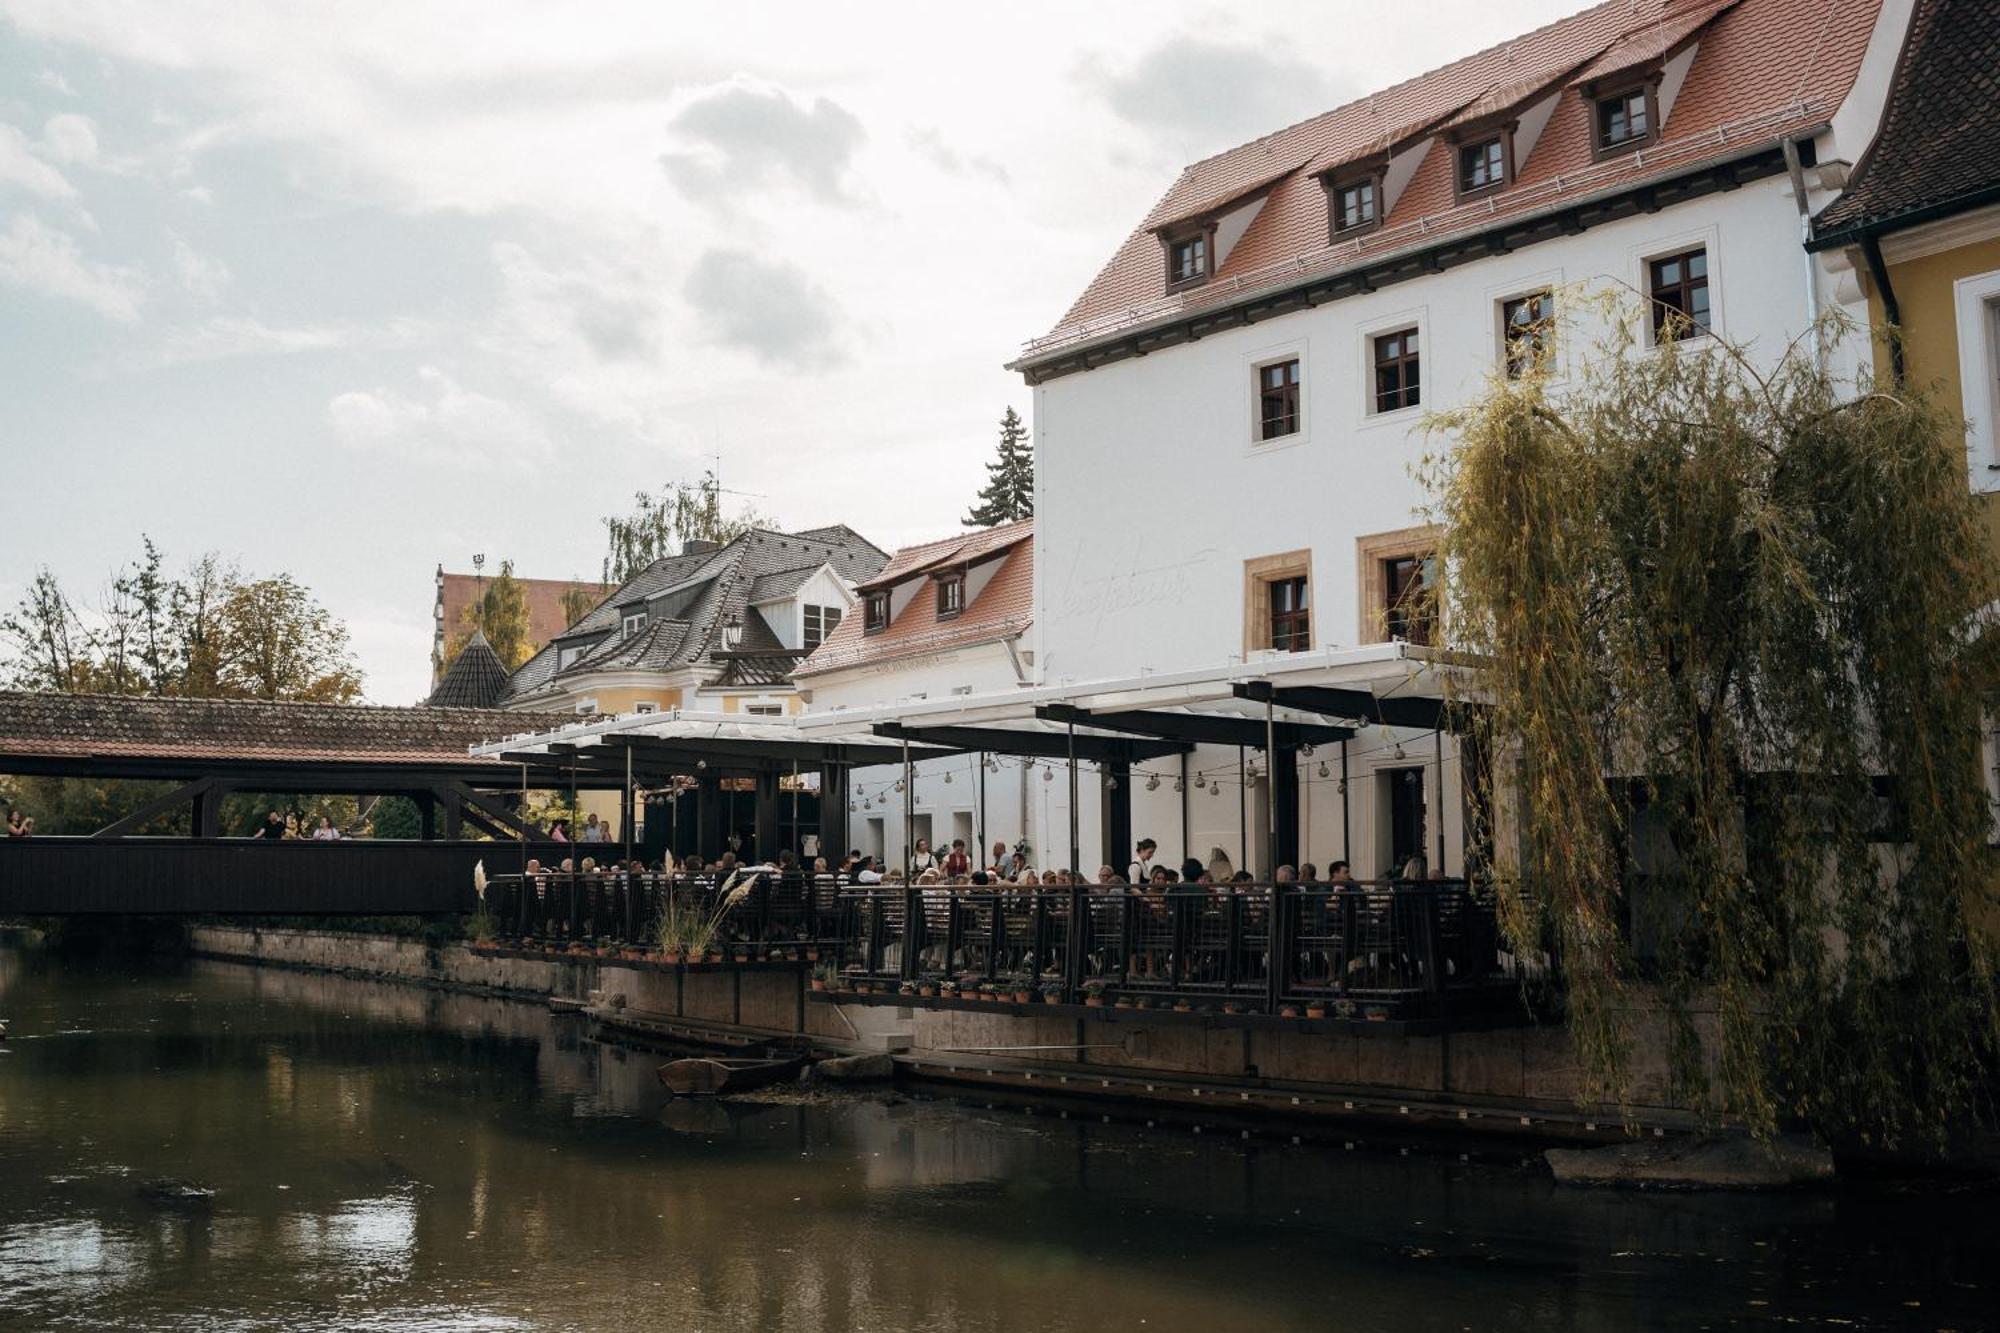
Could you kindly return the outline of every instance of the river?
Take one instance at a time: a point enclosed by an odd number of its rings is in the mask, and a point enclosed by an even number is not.
[[[1871,1184],[1782,1198],[1560,1192],[1515,1154],[1473,1155],[1239,1137],[899,1092],[778,1097],[761,1104],[668,1103],[651,1074],[660,1057],[590,1041],[582,1021],[526,1004],[343,978],[201,961],[82,962],[0,945],[0,1013],[13,1027],[0,1052],[0,1327],[46,1329],[996,1330],[1402,1330],[1756,1327],[1983,1328],[2000,1312],[2000,1234],[1992,1192]],[[214,1191],[203,1204],[161,1196],[162,1177]]]

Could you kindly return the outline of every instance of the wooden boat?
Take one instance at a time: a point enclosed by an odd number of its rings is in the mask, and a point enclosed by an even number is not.
[[[692,1057],[671,1061],[659,1067],[658,1076],[663,1085],[678,1096],[730,1095],[793,1079],[806,1063],[805,1055],[786,1056],[734,1057]]]

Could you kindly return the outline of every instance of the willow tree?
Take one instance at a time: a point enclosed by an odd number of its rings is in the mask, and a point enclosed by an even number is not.
[[[1713,337],[1642,350],[1629,318],[1563,393],[1534,370],[1438,421],[1454,444],[1434,466],[1453,644],[1481,656],[1489,755],[1483,808],[1509,814],[1494,850],[1505,927],[1519,949],[1553,954],[1589,1097],[1626,1099],[1638,1035],[1664,1022],[1672,1094],[1713,1117],[1740,1119],[1761,1132],[1796,1123],[1889,1143],[1912,1133],[1936,1137],[1975,1102],[2000,1029],[1993,970],[1996,894],[1979,736],[1995,681],[1990,636],[1995,580],[1977,501],[1967,486],[1962,424],[1928,396],[1839,381],[1817,364],[1840,330],[1823,327],[1772,364]]]

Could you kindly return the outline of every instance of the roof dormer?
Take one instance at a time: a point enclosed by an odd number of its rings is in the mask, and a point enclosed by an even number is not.
[[[1273,188],[1302,165],[1295,161],[1281,167],[1265,164],[1252,176],[1221,181],[1205,189],[1200,181],[1179,183],[1149,221],[1149,228],[1161,242],[1165,266],[1165,290],[1170,293],[1203,284],[1215,276],[1263,208]]]

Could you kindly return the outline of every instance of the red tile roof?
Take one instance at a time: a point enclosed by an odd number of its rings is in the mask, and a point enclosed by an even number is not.
[[[1076,343],[1156,319],[1223,305],[1257,292],[1306,281],[1608,189],[1672,177],[1826,122],[1852,85],[1876,19],[1879,0],[1609,0],[1583,12],[1186,168],[1049,334],[1027,346],[1023,364]],[[1659,57],[1698,31],[1700,47],[1656,145],[1599,162],[1592,153],[1590,109],[1575,86],[1564,87],[1550,120],[1507,188],[1460,204],[1452,183],[1452,154],[1432,148],[1378,230],[1329,245],[1325,194],[1313,175],[1479,106],[1489,109],[1568,76],[1612,71]],[[1167,295],[1157,227],[1240,198],[1269,183],[1265,205],[1210,282]]]
[[[870,587],[885,587],[947,567],[975,563],[1001,553],[999,568],[958,616],[940,622],[936,614],[936,598],[919,593],[882,632],[866,634],[863,614],[848,615],[818,649],[792,672],[800,680],[831,671],[928,654],[1019,635],[1031,627],[1033,615],[1033,521],[1029,519],[960,537],[899,550]]]

